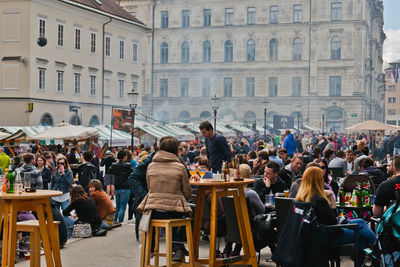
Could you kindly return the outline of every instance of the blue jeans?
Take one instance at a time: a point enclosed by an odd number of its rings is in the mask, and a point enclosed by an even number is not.
[[[116,210],[115,217],[115,221],[119,221],[121,223],[123,222],[125,214],[126,207],[129,199],[130,191],[129,189],[116,189],[115,192]]]
[[[366,245],[372,244],[372,245],[376,242],[377,238],[376,236],[363,219],[355,219],[348,222],[351,224],[358,224],[359,234],[359,262],[363,262],[365,255],[362,251],[368,246]],[[340,237],[340,240],[339,238],[341,244],[350,244],[354,242],[354,231],[350,229],[343,229],[343,233]]]
[[[69,200],[65,200],[67,201],[61,202],[54,201],[55,207],[58,210],[60,210],[60,207],[63,212],[69,205],[70,201]]]
[[[400,154],[400,149],[398,148],[394,148],[393,153],[393,157],[394,157],[398,154]]]
[[[70,239],[72,235],[74,223],[75,223],[75,219],[71,218],[73,217],[68,216],[64,216],[64,220],[67,227],[68,237],[68,239]]]

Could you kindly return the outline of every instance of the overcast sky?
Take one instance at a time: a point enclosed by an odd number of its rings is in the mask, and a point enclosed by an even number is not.
[[[390,62],[395,60],[400,59],[400,21],[399,17],[400,5],[400,0],[384,0],[384,29],[386,34],[386,38],[383,49],[384,51],[384,62],[385,60],[384,66]]]

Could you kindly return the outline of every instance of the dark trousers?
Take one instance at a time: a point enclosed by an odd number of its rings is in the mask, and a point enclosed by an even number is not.
[[[186,241],[186,236],[185,227],[174,227],[173,230],[173,251],[175,251],[178,249],[184,249],[184,245],[181,243]],[[178,219],[185,218],[185,214],[184,213],[176,212],[163,212],[155,210],[153,210],[152,214],[151,219]],[[155,231],[156,230],[152,229],[153,232],[152,239],[151,251],[153,252],[154,251],[155,241]],[[175,242],[180,242],[178,243]]]
[[[135,201],[134,194],[131,192],[129,196],[128,203],[128,220],[131,220],[133,217],[134,211],[135,209],[134,204],[135,206]]]

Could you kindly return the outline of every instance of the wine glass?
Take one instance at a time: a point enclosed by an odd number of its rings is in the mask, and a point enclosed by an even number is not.
[[[191,176],[193,176],[197,174],[197,168],[194,166],[192,166],[189,168],[189,172]]]
[[[201,178],[203,178],[203,177],[205,174],[207,170],[203,168],[200,168],[198,172]]]

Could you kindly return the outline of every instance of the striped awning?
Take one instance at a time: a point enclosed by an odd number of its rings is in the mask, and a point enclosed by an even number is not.
[[[201,133],[201,132],[199,128],[199,124],[195,123],[188,123],[179,122],[170,124],[171,125],[182,128],[188,131],[195,133]]]
[[[5,127],[0,127],[0,131],[10,133],[10,135],[6,137],[1,139],[1,141],[7,141],[26,140],[33,139],[32,137],[35,135],[40,133],[50,128],[53,128],[50,126],[21,126],[23,127],[15,126],[3,126]]]
[[[247,127],[243,125],[239,124],[228,124],[230,125],[225,125],[228,127],[234,130],[239,131],[245,136],[249,136],[255,133],[254,132],[254,131]]]
[[[178,140],[194,140],[195,136],[192,133],[185,130],[179,127],[172,125],[167,125],[163,126],[158,126],[169,131],[177,135]]]
[[[235,131],[232,130],[226,127],[225,126],[224,124],[217,122],[216,129],[217,127],[216,131],[220,133],[224,136],[228,136],[231,137],[236,136],[236,135]]]
[[[109,145],[116,146],[127,146],[131,145],[131,134],[123,131],[113,129],[111,134],[111,128],[110,126],[102,125],[97,125],[93,127],[99,132],[99,136],[98,138],[100,142],[104,143],[108,143]],[[135,136],[134,140],[134,144],[137,145],[139,144],[139,140]],[[111,139],[112,136],[112,141]]]
[[[148,134],[154,137],[159,139],[165,136],[172,136],[177,138],[177,135],[172,132],[171,132],[166,129],[161,128],[156,125],[150,124],[146,122],[142,121],[135,121],[135,129],[137,129],[143,131]]]

